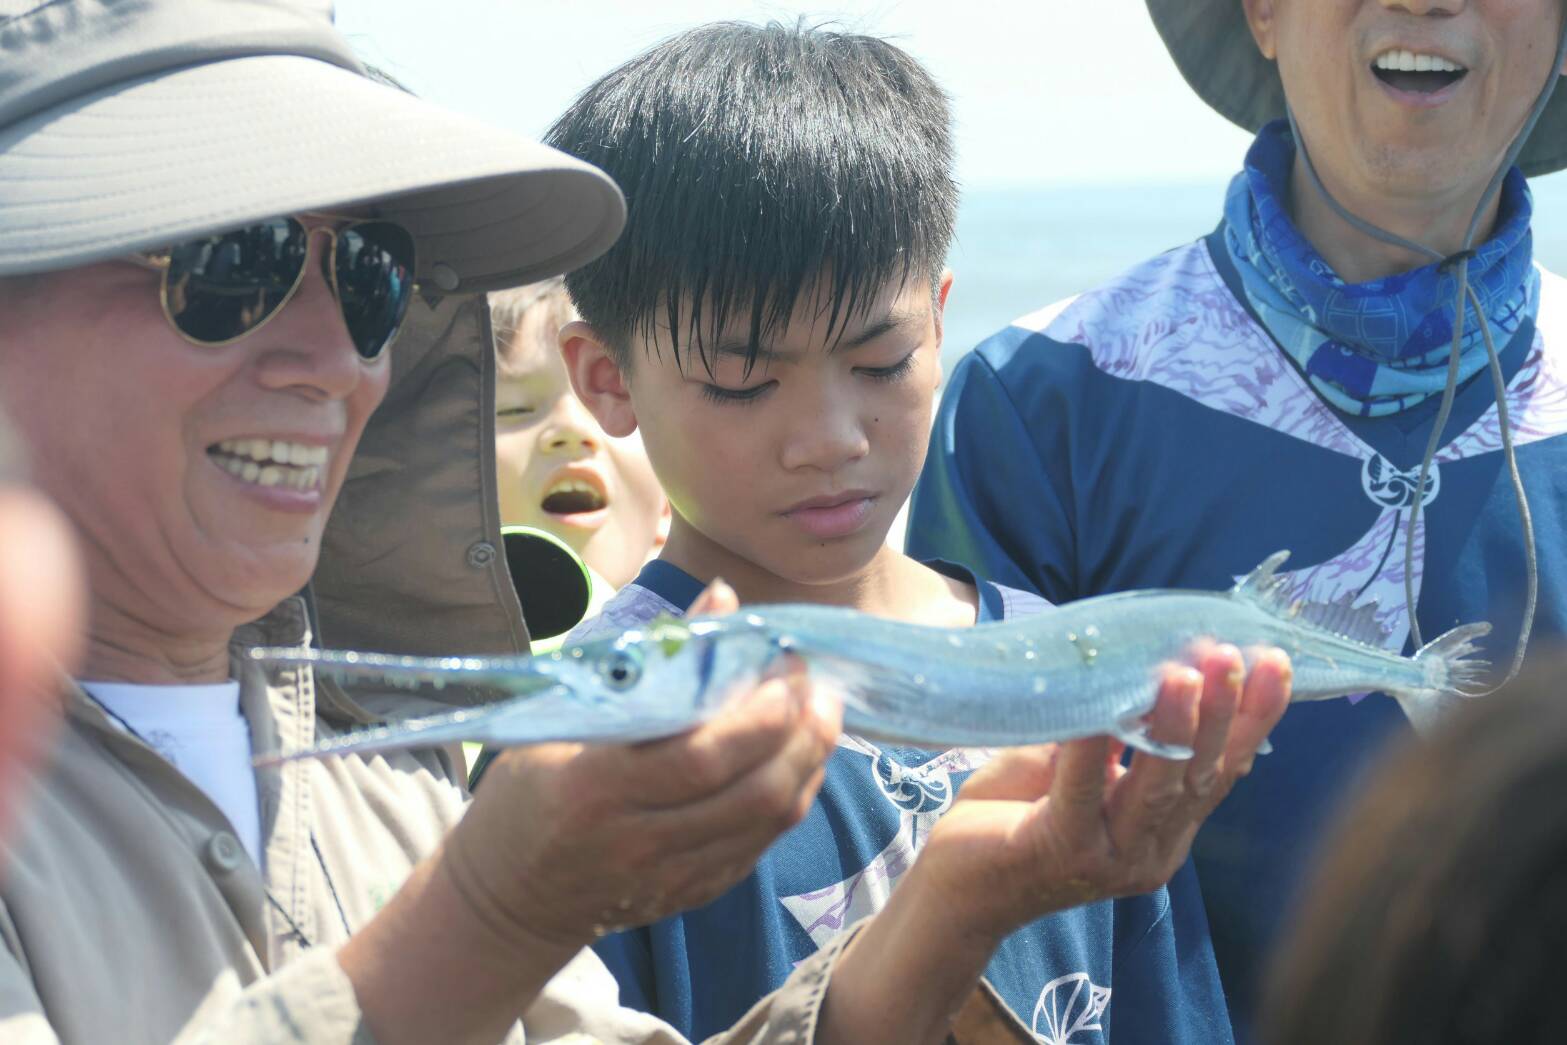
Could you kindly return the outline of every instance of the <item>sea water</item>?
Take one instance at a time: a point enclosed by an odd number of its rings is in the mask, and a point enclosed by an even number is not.
[[[1019,317],[1097,285],[1145,259],[1211,232],[1220,220],[1227,179],[1203,183],[1118,186],[1068,186],[966,191],[949,262],[957,277],[947,307],[942,357],[946,370],[975,345]],[[1563,173],[1531,181],[1535,197],[1535,258],[1547,269],[1567,276],[1567,175]]]

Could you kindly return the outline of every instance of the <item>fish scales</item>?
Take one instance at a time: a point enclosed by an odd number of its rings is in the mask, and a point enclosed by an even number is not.
[[[855,658],[882,666],[880,671],[828,667],[823,676],[851,684],[844,725],[852,732],[926,744],[997,745],[1100,734],[1111,724],[1148,713],[1155,699],[1162,665],[1181,660],[1198,638],[1217,636],[1242,647],[1279,646],[1292,657],[1295,699],[1310,700],[1375,689],[1423,689],[1426,672],[1410,659],[1268,613],[1260,607],[1219,594],[1145,591],[1065,606],[1037,617],[968,629],[959,645],[948,630],[885,622],[851,628],[852,612],[829,607],[799,606],[757,609],[754,614],[805,653],[830,660],[844,633],[853,632]],[[893,684],[899,675],[924,685],[911,687]]]
[[[1163,665],[1185,660],[1199,638],[1230,642],[1244,649],[1278,646],[1292,658],[1294,700],[1312,700],[1378,690],[1396,697],[1417,728],[1429,728],[1454,702],[1477,693],[1489,665],[1471,655],[1490,625],[1477,623],[1454,628],[1408,658],[1320,625],[1319,621],[1355,629],[1375,624],[1371,604],[1301,605],[1288,602],[1276,570],[1287,554],[1278,552],[1228,592],[1140,591],[1087,599],[1020,620],[949,629],[885,620],[842,608],[816,605],[757,605],[730,616],[683,621],[666,618],[623,634],[534,657],[413,658],[335,651],[256,650],[251,655],[275,663],[309,663],[322,673],[384,685],[414,682],[482,687],[519,695],[497,703],[342,737],[283,757],[306,757],[468,741],[510,745],[556,740],[631,741],[673,734],[704,721],[733,693],[751,687],[783,652],[803,656],[815,677],[841,691],[847,731],[927,747],[1028,745],[1105,734],[1168,758],[1191,754],[1148,736],[1146,716],[1154,705]]]

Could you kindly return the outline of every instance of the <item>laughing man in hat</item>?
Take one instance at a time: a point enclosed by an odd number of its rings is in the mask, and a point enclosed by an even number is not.
[[[1138,266],[1104,286],[1022,318],[961,361],[942,404],[927,468],[912,504],[910,552],[967,562],[1001,582],[1030,587],[1059,602],[1136,587],[1227,587],[1275,550],[1288,549],[1291,593],[1301,601],[1374,608],[1339,617],[1368,642],[1405,652],[1459,622],[1490,620],[1497,675],[1521,658],[1529,632],[1555,640],[1567,621],[1567,283],[1532,263],[1528,176],[1567,166],[1567,97],[1550,94],[1562,65],[1563,4],[1556,0],[1148,0],[1155,23],[1187,81],[1219,113],[1258,134],[1224,200],[1217,231]],[[1274,751],[1212,817],[1193,848],[1202,897],[1171,884],[1173,902],[1205,903],[1232,1013],[1244,1037],[1256,977],[1323,820],[1379,745],[1408,726],[1393,700],[1377,696],[1292,707],[1273,736]]]

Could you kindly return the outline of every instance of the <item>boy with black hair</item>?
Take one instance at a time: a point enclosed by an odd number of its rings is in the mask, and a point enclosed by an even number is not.
[[[548,141],[611,172],[628,197],[631,219],[619,243],[603,258],[566,278],[583,321],[566,327],[560,340],[575,389],[610,434],[638,430],[674,511],[666,547],[576,638],[682,612],[707,582],[722,575],[746,602],[809,601],[844,605],[879,615],[953,628],[1042,610],[1044,602],[946,563],[919,564],[884,540],[922,465],[937,381],[942,312],[953,279],[943,266],[957,210],[946,96],[915,61],[882,40],[811,29],[722,23],[690,31],[659,46],[595,82],[554,126]],[[625,1002],[655,1012],[696,1039],[727,1025],[811,953],[886,904],[906,914],[918,894],[923,918],[949,927],[933,941],[900,935],[885,915],[856,940],[894,967],[923,950],[976,951],[990,985],[1018,1017],[1020,1039],[1078,1043],[1107,1040],[1113,1022],[1120,1042],[1228,1042],[1228,1020],[1185,850],[1197,825],[1250,760],[1288,680],[1281,654],[1263,655],[1243,696],[1239,653],[1216,646],[1176,685],[1205,689],[1192,766],[1137,755],[1128,772],[1104,739],[994,757],[989,750],[918,751],[845,736],[829,762],[819,801],[738,886],[708,906],[600,941],[596,948],[620,981]],[[1093,845],[1074,832],[1087,823],[1110,839],[1092,870],[1068,866]],[[1071,813],[1070,775],[1093,795],[1081,820]],[[1167,789],[1133,798],[1138,778],[1164,773]],[[1181,904],[1162,885],[1178,867]],[[1227,751],[1221,770],[1203,752]],[[1016,840],[1037,831],[1022,858]],[[956,787],[979,769],[958,803]],[[889,1005],[925,1004],[905,995]]]

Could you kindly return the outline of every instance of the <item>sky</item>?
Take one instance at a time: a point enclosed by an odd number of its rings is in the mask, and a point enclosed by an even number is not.
[[[530,136],[538,136],[590,82],[673,33],[713,20],[833,22],[847,29],[888,37],[925,64],[953,96],[958,170],[965,193],[951,263],[960,276],[948,309],[949,341],[955,354],[1018,315],[1103,280],[1145,257],[1211,230],[1229,178],[1238,170],[1251,137],[1209,110],[1185,84],[1153,28],[1143,0],[869,0],[840,6],[737,0],[337,0],[338,24],[362,55],[429,99]],[[1558,271],[1567,269],[1567,172],[1534,181],[1536,257]]]
[[[833,21],[849,29],[888,37],[928,67],[953,95],[959,178],[971,190],[1046,185],[1215,182],[1236,170],[1250,138],[1204,106],[1183,82],[1150,23],[1143,0],[880,0],[837,6],[726,0],[446,0],[338,0],[338,25],[363,55],[425,97],[528,135],[538,135],[589,82],[657,41],[691,26],[719,19]]]

